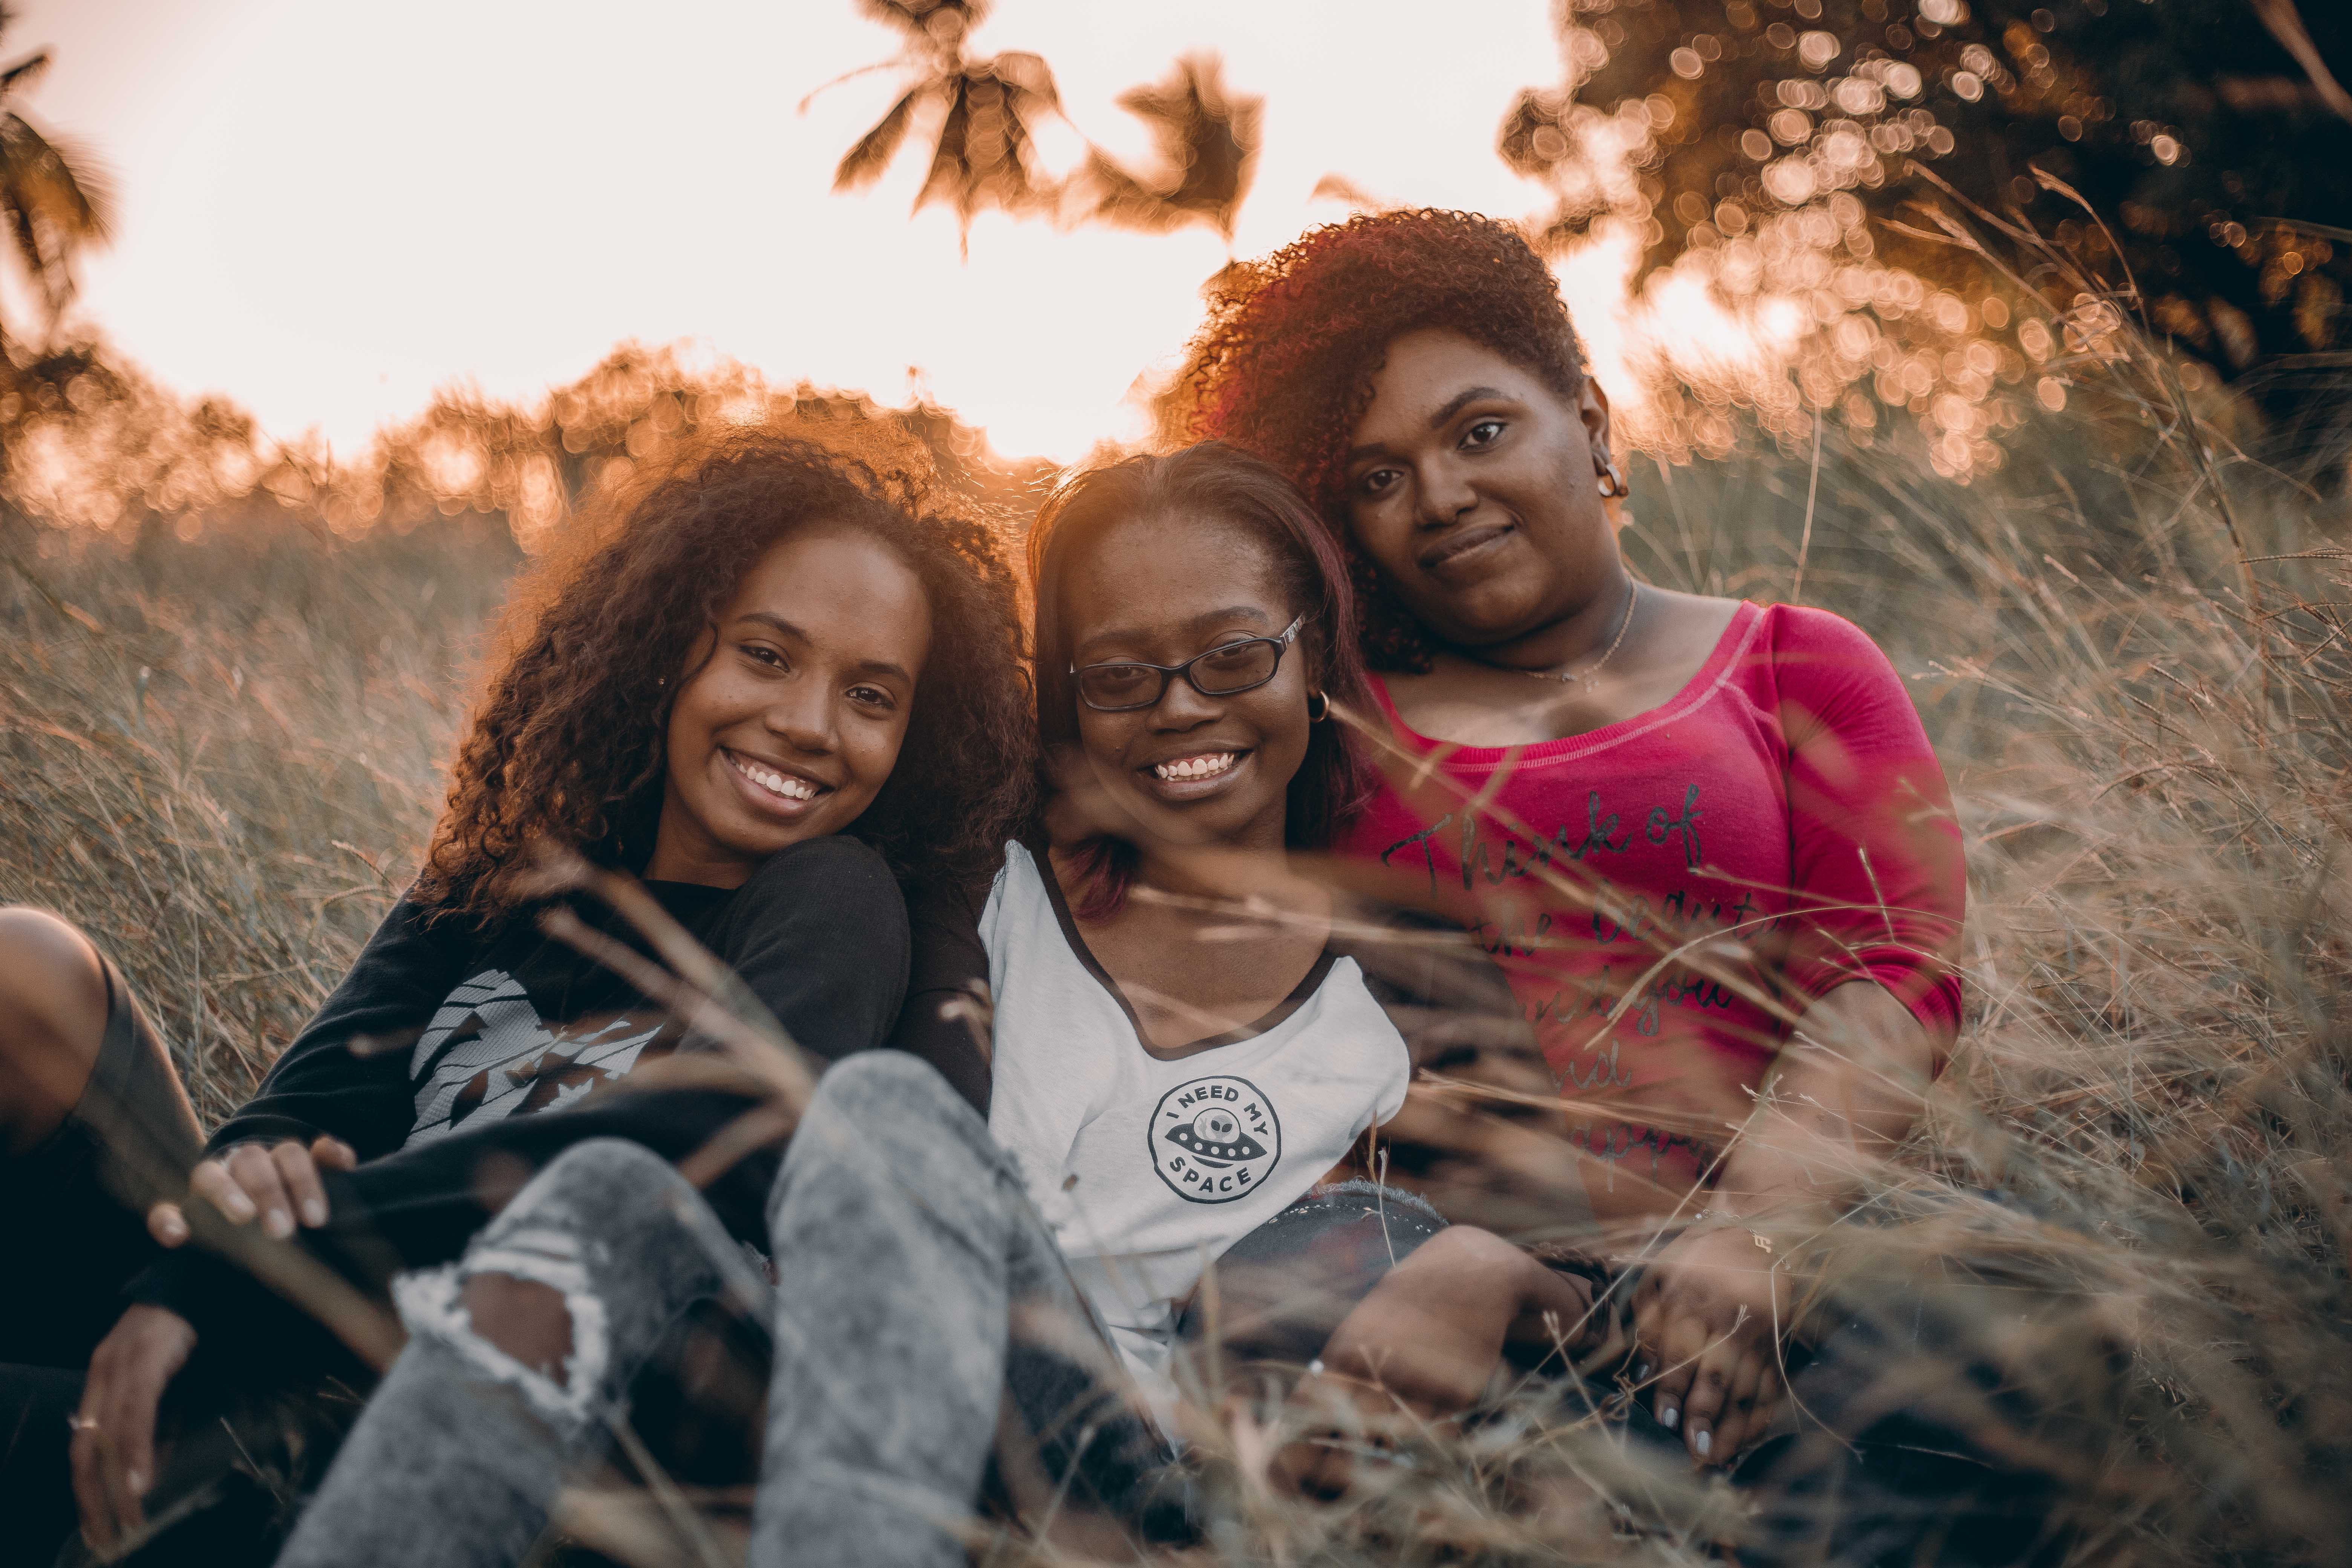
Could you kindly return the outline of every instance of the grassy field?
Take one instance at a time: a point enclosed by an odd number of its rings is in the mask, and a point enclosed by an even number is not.
[[[1947,1300],[1978,1351],[2080,1416],[2063,1449],[2030,1456],[2061,1477],[2085,1528],[2074,1562],[2333,1562],[2352,1529],[2352,1124],[2346,769],[2352,764],[2343,611],[2345,509],[2247,459],[2215,425],[2191,419],[2158,362],[2137,350],[2119,363],[2082,366],[2070,411],[2021,433],[2001,472],[1960,488],[1895,443],[1751,455],[1676,468],[1635,464],[1632,551],[1654,582],[1836,608],[1879,636],[1908,677],[1957,789],[1970,864],[1969,1025],[1907,1157],[1822,1258],[1831,1278],[1944,1269]],[[71,534],[25,522],[0,536],[0,898],[53,906],[89,928],[127,971],[166,1031],[207,1117],[236,1102],[338,975],[412,867],[440,797],[439,774],[517,552],[501,522],[470,516],[343,538],[273,508],[186,541],[161,523],[134,537]],[[1590,1426],[1533,1399],[1335,1509],[1277,1504],[1253,1478],[1251,1433],[1233,1432],[1203,1447],[1231,1520],[1212,1554],[1228,1562],[1696,1561],[1700,1541],[1738,1525],[1721,1492],[1639,1467]]]

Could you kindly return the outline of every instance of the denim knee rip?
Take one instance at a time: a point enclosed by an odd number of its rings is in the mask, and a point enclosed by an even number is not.
[[[541,1221],[482,1238],[461,1262],[399,1277],[392,1288],[399,1314],[412,1333],[448,1346],[491,1380],[516,1386],[537,1413],[561,1431],[574,1431],[589,1420],[610,1359],[610,1332],[605,1305],[592,1288],[588,1258],[578,1237],[560,1226]],[[561,1383],[516,1358],[475,1328],[463,1298],[464,1287],[476,1275],[497,1274],[545,1286],[562,1298],[570,1323],[571,1349],[564,1361]]]

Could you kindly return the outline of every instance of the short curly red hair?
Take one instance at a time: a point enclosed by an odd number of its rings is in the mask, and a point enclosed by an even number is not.
[[[1516,226],[1470,213],[1420,208],[1366,215],[1315,229],[1259,261],[1233,263],[1211,284],[1206,321],[1189,346],[1181,371],[1158,402],[1161,437],[1172,446],[1215,438],[1250,450],[1289,474],[1347,550],[1362,611],[1360,640],[1369,663],[1378,669],[1425,670],[1433,650],[1425,632],[1395,599],[1349,539],[1342,489],[1349,435],[1362,415],[1389,342],[1412,331],[1438,327],[1458,332],[1533,374],[1566,400],[1580,395],[1585,377],[1583,355],[1555,278]]]

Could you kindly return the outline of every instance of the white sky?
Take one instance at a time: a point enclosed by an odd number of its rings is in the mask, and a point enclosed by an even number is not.
[[[904,402],[917,365],[935,397],[988,428],[998,449],[1067,459],[1140,425],[1126,395],[1138,375],[1173,354],[1198,318],[1197,288],[1226,258],[1206,228],[1152,237],[982,216],[961,264],[950,213],[907,216],[924,160],[910,150],[879,187],[852,197],[829,193],[833,165],[898,91],[892,73],[868,75],[825,92],[803,117],[795,105],[828,78],[890,56],[897,37],[843,0],[709,0],[661,6],[598,0],[418,0],[395,7],[323,0],[26,0],[6,54],[51,46],[57,59],[27,107],[43,124],[100,152],[121,188],[120,237],[83,268],[84,312],[170,386],[228,394],[283,437],[315,427],[347,452],[453,381],[519,400],[582,373],[617,342],[698,339],[784,382],[805,378]],[[1034,48],[1055,67],[1073,119],[1096,140],[1133,157],[1145,151],[1141,129],[1110,100],[1190,48],[1220,49],[1231,87],[1266,96],[1265,148],[1237,242],[1258,254],[1343,209],[1308,197],[1320,176],[1339,172],[1381,197],[1523,216],[1545,205],[1493,153],[1496,127],[1516,90],[1561,76],[1547,0],[1202,0],[1152,5],[1097,0],[1001,0],[974,49]],[[1620,268],[1570,268],[1570,300],[1606,367]]]

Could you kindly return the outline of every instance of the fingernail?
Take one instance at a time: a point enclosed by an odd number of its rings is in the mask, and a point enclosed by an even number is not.
[[[305,1223],[313,1227],[323,1226],[327,1217],[327,1209],[323,1200],[310,1199],[304,1202],[302,1211]]]
[[[231,1220],[237,1223],[244,1223],[251,1220],[257,1212],[251,1201],[240,1193],[231,1194],[226,1205],[226,1212]]]
[[[270,1237],[282,1240],[291,1237],[294,1227],[290,1215],[285,1210],[274,1208],[268,1212],[265,1221],[265,1229]]]
[[[1633,1374],[1636,1382],[1647,1382],[1651,1370],[1650,1363],[1644,1362],[1637,1364]]]
[[[1669,1402],[1660,1409],[1657,1418],[1662,1426],[1670,1431],[1675,1429],[1680,1418],[1680,1407]]]
[[[1704,1458],[1708,1457],[1711,1447],[1711,1432],[1703,1426],[1695,1429],[1692,1440],[1695,1450],[1699,1457]]]
[[[140,1470],[134,1469],[128,1472],[127,1479],[133,1494],[143,1496],[147,1489],[147,1481],[144,1473]]]

